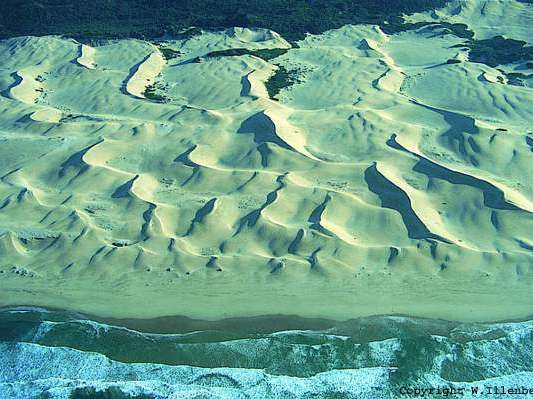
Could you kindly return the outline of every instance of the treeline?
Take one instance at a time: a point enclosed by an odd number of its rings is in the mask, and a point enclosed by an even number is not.
[[[194,26],[206,29],[215,29],[235,26],[248,27],[260,27],[274,30],[289,40],[297,40],[303,38],[306,33],[319,33],[348,24],[365,23],[382,24],[402,14],[428,10],[445,6],[446,0],[229,0],[35,0],[1,0],[0,5],[0,37],[58,34],[74,37],[99,38],[122,38],[127,37],[156,38],[166,34],[176,35],[185,28]]]

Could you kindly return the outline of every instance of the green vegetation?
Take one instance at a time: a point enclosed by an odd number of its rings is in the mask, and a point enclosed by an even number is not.
[[[396,18],[402,14],[428,10],[444,6],[447,0],[250,0],[245,2],[241,0],[152,0],[148,2],[143,0],[120,1],[116,0],[3,0],[0,4],[0,37],[8,37],[26,35],[60,34],[85,40],[99,38],[122,38],[126,37],[149,38],[157,38],[166,35],[186,37],[198,33],[199,28],[206,29],[222,28],[235,26],[267,28],[276,31],[288,40],[298,40],[304,37],[307,32],[316,34],[348,24],[367,23],[383,25],[384,21]],[[184,32],[188,27],[198,27],[194,29]]]
[[[159,103],[166,103],[170,102],[170,99],[160,93],[162,93],[165,87],[158,83],[156,82],[152,84],[147,86],[144,91],[143,94],[148,100]]]
[[[475,33],[467,28],[469,27],[465,24],[459,23],[452,23],[454,24],[446,23],[441,23],[440,26],[444,27],[449,33],[461,38],[469,39],[473,39]]]
[[[276,58],[286,53],[289,50],[284,48],[264,49],[253,50],[242,48],[235,48],[233,49],[229,49],[210,52],[203,56],[194,58],[190,62],[196,63],[201,62],[202,59],[209,58],[228,57],[235,56],[250,55],[255,56],[262,59],[266,61]]]
[[[480,40],[471,39],[462,44],[456,45],[452,47],[469,49],[469,59],[471,62],[482,63],[494,67],[503,64],[513,63],[521,60],[533,58],[533,47],[527,46],[525,41],[505,38],[501,36],[496,36],[490,39]]]
[[[517,73],[514,72],[510,73],[506,73],[506,75],[508,78],[519,79],[528,79],[533,78],[533,74],[529,74]]]
[[[159,49],[163,57],[166,61],[176,58],[182,55],[182,54],[180,51],[169,48],[163,47],[159,47]]]
[[[388,34],[392,34],[412,30],[419,29],[425,27],[432,30],[443,29],[445,33],[452,34],[460,38],[471,39],[474,37],[474,32],[471,31],[466,24],[459,23],[435,22],[427,22],[407,23],[400,17],[391,18],[391,19],[381,26],[383,31]]]
[[[513,72],[507,73],[504,71],[500,69],[498,69],[502,74],[506,76],[508,84],[518,86],[525,86],[524,80],[530,79],[533,78],[533,74],[528,74]]]
[[[299,70],[295,69],[288,70],[283,66],[278,65],[278,69],[274,73],[267,81],[265,84],[268,94],[270,98],[276,100],[275,96],[283,89],[291,86],[296,83],[299,83],[300,81],[298,77]]]
[[[139,394],[129,394],[122,391],[117,387],[110,387],[104,390],[98,390],[92,387],[82,387],[74,389],[70,395],[70,399],[155,399],[155,395]]]
[[[471,40],[465,45],[470,48],[469,59],[473,62],[483,63],[492,67],[502,64],[512,63],[520,60],[533,58],[533,46],[527,46],[525,41],[511,39],[507,39],[501,36],[496,36],[492,38],[484,40]]]
[[[248,54],[262,59],[266,61],[276,58],[286,53],[289,49],[283,48],[266,49],[252,50],[241,48],[237,49],[231,49],[219,51],[215,51],[207,54],[205,57],[210,58],[216,57],[231,56],[239,56]]]

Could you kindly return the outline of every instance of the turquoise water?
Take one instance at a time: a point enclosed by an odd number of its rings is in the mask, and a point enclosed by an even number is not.
[[[292,324],[264,318],[206,324],[207,328],[196,330],[198,324],[175,321],[171,326],[180,333],[154,334],[88,320],[77,314],[35,309],[12,309],[0,311],[0,398],[107,398],[145,399],[150,398],[230,399],[251,398],[301,398],[310,399],[432,397],[525,398],[533,395],[488,394],[490,387],[495,386],[513,389],[533,388],[533,325],[532,321],[491,324],[463,324],[433,320],[386,316],[357,319],[345,322],[315,322],[321,329],[294,329],[275,332],[277,326]],[[435,389],[431,395],[415,389]],[[149,330],[157,331],[158,323],[151,323]],[[159,329],[170,330],[168,322]]]

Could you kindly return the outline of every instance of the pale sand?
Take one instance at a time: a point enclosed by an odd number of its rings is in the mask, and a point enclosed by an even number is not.
[[[92,47],[84,44],[80,44],[79,49],[79,56],[76,60],[77,63],[82,66],[88,69],[95,69],[96,65],[94,61],[95,49]]]
[[[155,78],[160,74],[162,69],[165,64],[165,61],[159,51],[154,51],[149,55],[140,63],[133,68],[131,76],[128,79],[126,85],[126,92],[138,98],[145,98],[144,93],[147,87],[153,85],[155,82]]]
[[[0,43],[0,305],[36,305],[75,310],[106,317],[147,318],[177,314],[207,320],[269,314],[296,315],[340,320],[376,314],[400,314],[465,321],[487,321],[529,317],[533,312],[533,182],[530,176],[533,142],[533,95],[530,87],[499,83],[497,69],[474,63],[446,64],[446,59],[468,59],[454,47],[463,39],[422,29],[388,36],[375,26],[348,26],[309,37],[270,63],[253,56],[207,58],[199,63],[186,62],[211,51],[232,48],[288,48],[288,43],[274,32],[236,28],[164,44],[183,53],[166,62],[156,45],[138,40],[114,41],[91,48],[59,37],[15,38]],[[499,25],[513,38],[524,37],[524,19],[531,18],[531,8],[514,2],[493,2],[501,8]],[[264,83],[278,67],[300,68],[299,83],[280,92],[277,102],[268,98]],[[474,18],[473,29],[485,34],[495,19],[472,14],[472,1],[467,8],[438,10],[437,17],[454,22]],[[157,81],[166,104],[145,99],[145,88]]]

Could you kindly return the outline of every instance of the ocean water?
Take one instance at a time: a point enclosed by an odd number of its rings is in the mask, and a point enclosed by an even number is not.
[[[172,328],[180,333],[162,333],[145,332],[86,319],[75,313],[19,308],[0,311],[0,399],[56,398],[139,399],[188,398],[193,399],[288,398],[320,399],[365,398],[371,399],[411,397],[526,398],[533,394],[508,394],[511,389],[533,389],[533,325],[532,321],[485,324],[465,324],[434,320],[387,316],[363,318],[339,323],[330,322],[318,329],[292,329],[278,332],[276,318],[205,324],[208,328],[198,330],[196,324],[175,322]],[[158,325],[154,321],[146,331],[158,331]],[[508,390],[506,394],[495,393],[493,386]],[[167,332],[168,322],[159,329]]]

